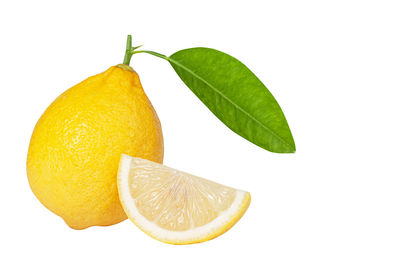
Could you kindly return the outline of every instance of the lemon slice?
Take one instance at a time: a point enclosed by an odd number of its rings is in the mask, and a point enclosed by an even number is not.
[[[240,219],[247,209],[250,203],[250,193],[238,190],[150,161],[144,159],[131,157],[123,154],[121,158],[118,175],[118,184],[119,196],[123,207],[129,219],[148,235],[160,241],[172,244],[187,244],[203,242],[219,236],[228,230]]]

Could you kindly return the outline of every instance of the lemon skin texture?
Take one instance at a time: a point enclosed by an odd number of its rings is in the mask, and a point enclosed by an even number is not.
[[[32,191],[42,204],[51,211],[63,218],[66,223],[73,229],[84,229],[91,226],[106,226],[115,224],[127,218],[120,203],[117,186],[117,176],[119,160],[122,153],[162,163],[164,150],[161,126],[155,110],[144,92],[137,73],[127,65],[117,65],[100,74],[92,76],[61,94],[47,109],[36,124],[31,139],[27,159],[27,175]]]

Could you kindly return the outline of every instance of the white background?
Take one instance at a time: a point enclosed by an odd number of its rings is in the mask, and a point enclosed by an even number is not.
[[[400,23],[399,1],[172,1],[2,1],[0,5],[0,30],[1,188],[0,266],[291,266],[400,266],[400,173],[399,169]],[[43,111],[62,92],[84,79],[122,61],[127,33],[133,35],[134,44],[169,55],[180,49],[198,46],[212,47],[233,55],[252,69],[267,86],[279,102],[287,118],[297,145],[296,154],[274,154],[255,146],[232,132],[213,116],[181,81],[166,61],[144,54],[134,55],[131,64],[140,75],[144,88],[158,113],[162,123],[165,141],[165,164],[235,187],[252,192],[252,202],[246,214],[229,232],[214,240],[196,245],[182,246],[167,245],[150,238],[128,221],[109,227],[94,227],[80,231],[69,229],[61,219],[42,206],[30,190],[25,171],[26,154],[33,127]]]

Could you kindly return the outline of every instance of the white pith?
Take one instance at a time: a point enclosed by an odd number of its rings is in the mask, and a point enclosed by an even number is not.
[[[209,236],[218,231],[232,221],[234,217],[236,217],[240,209],[242,209],[247,192],[239,190],[236,190],[236,194],[231,206],[227,210],[223,211],[212,221],[204,225],[184,231],[173,231],[165,229],[153,222],[149,220],[141,214],[135,204],[135,200],[132,196],[129,188],[129,175],[132,157],[123,154],[121,157],[118,174],[120,199],[124,204],[123,206],[129,218],[140,228],[150,235],[160,240],[167,242],[169,241],[175,243],[184,243],[185,241],[200,240]]]

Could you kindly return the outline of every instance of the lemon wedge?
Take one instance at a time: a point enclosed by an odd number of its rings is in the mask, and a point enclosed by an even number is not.
[[[215,238],[230,229],[245,213],[250,203],[250,193],[222,185],[145,159],[131,157],[123,154],[120,161],[117,184],[121,203],[129,219],[143,231],[150,236],[162,242],[173,244],[189,244],[202,242]]]

